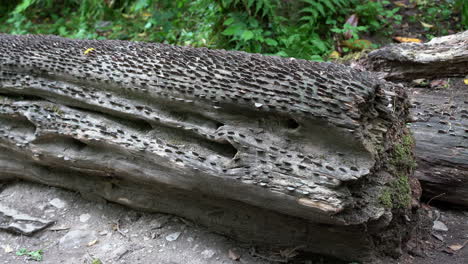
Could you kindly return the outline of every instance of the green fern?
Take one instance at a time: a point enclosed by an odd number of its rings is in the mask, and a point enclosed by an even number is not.
[[[315,25],[318,21],[322,20],[326,20],[326,18],[336,13],[338,9],[346,6],[346,0],[300,0],[305,3],[306,3],[306,7],[302,8],[299,13],[303,13],[308,14],[301,17],[300,20],[308,23],[311,25]]]
[[[37,1],[38,0],[23,0],[20,4],[16,6],[15,11],[14,9],[13,14],[18,14],[22,13],[29,8],[34,5]]]

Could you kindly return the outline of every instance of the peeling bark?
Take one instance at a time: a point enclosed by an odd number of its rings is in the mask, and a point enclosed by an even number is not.
[[[408,115],[408,102],[402,88],[376,79],[367,73],[355,71],[345,66],[235,52],[122,41],[71,40],[50,36],[13,36],[0,34],[0,94],[4,96],[0,101],[0,176],[4,179],[18,178],[76,190],[84,194],[146,210],[177,214],[244,241],[288,247],[303,244],[306,251],[332,255],[343,259],[368,261],[381,254],[396,256],[400,253],[411,223],[404,220],[408,204],[394,204],[403,210],[392,210],[382,205],[382,193],[387,193],[394,179],[411,175],[410,169],[405,169],[396,175],[397,169],[392,161],[395,146],[402,140]]]
[[[407,43],[390,45],[374,51],[370,52],[365,60],[365,67],[371,71],[382,72],[386,80],[411,80],[419,78],[464,77],[468,74],[468,30],[457,34],[435,38],[427,43]]]

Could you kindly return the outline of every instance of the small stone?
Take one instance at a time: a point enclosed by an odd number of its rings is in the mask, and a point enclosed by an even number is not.
[[[431,233],[431,235],[435,237],[437,239],[443,242],[444,241],[444,237],[442,235],[435,233]]]
[[[86,245],[89,247],[93,246],[98,243],[98,240],[96,239],[91,241]]]
[[[159,229],[165,226],[169,220],[169,217],[167,216],[162,216],[160,217],[152,220],[149,225],[151,229]]]
[[[187,241],[191,243],[192,241],[193,243],[194,239],[193,237],[189,237],[188,236]]]
[[[440,219],[441,216],[440,211],[436,210],[433,211],[434,219]]]
[[[207,259],[212,258],[215,254],[216,252],[214,250],[210,249],[208,249],[204,250],[201,254],[203,257],[203,258]]]
[[[77,248],[81,246],[83,246],[96,239],[96,235],[94,231],[88,231],[79,229],[77,230],[72,230],[70,231],[66,234],[59,240],[59,244],[62,249],[68,249]]]
[[[55,199],[52,199],[49,203],[53,206],[59,209],[62,209],[68,204],[62,200],[58,198],[53,198]]]
[[[166,240],[172,242],[170,241],[174,241],[178,239],[181,234],[181,232],[176,232],[172,233],[166,236]]]
[[[237,261],[240,259],[240,254],[236,251],[238,250],[233,249],[229,249],[228,253],[228,257],[232,260]]]
[[[83,214],[79,216],[80,222],[84,223],[88,221],[91,217],[91,215],[89,214]]]
[[[118,260],[127,253],[129,252],[128,246],[123,245],[121,246],[110,253],[111,259],[116,260]]]
[[[448,228],[443,222],[439,221],[435,221],[434,220],[432,229],[436,231],[447,232],[448,230]]]
[[[45,215],[42,216],[43,219],[36,217],[31,216],[27,214],[19,212],[12,208],[7,207],[1,204],[0,205],[0,218],[1,222],[0,229],[7,230],[16,233],[24,235],[31,235],[36,232],[40,231],[54,223],[54,221],[46,219]]]

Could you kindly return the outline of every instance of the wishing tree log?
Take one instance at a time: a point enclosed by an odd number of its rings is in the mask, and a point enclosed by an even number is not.
[[[398,256],[417,218],[411,209],[411,195],[412,155],[412,141],[405,128],[408,115],[408,101],[401,87],[380,81],[367,73],[356,71],[344,66],[234,52],[121,41],[96,41],[72,40],[51,36],[22,36],[0,35],[0,153],[0,175],[2,179],[23,179],[80,191],[83,195],[112,201],[143,210],[164,212],[182,216],[243,241],[280,247],[303,246],[303,250],[329,255],[348,260],[370,261],[381,255]]]

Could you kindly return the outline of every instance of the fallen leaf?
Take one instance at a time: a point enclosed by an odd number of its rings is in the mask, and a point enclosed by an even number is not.
[[[329,58],[332,59],[336,59],[340,58],[341,54],[337,51],[334,51],[330,53]]]
[[[407,8],[409,7],[402,1],[395,1],[393,2],[396,6],[400,7]]]
[[[84,55],[86,55],[91,52],[95,50],[95,48],[89,48],[84,51]]]
[[[428,24],[421,21],[419,22],[421,23],[423,27],[427,28],[431,28],[435,26],[434,25]]]
[[[467,85],[468,85],[468,79],[464,79],[464,84]]]
[[[5,253],[9,253],[13,252],[13,250],[10,245],[2,245],[1,247],[3,248]]]
[[[412,80],[412,83],[416,85],[423,86],[427,86],[428,83],[426,79],[422,78],[420,79],[416,79]]]
[[[355,50],[363,50],[367,48],[370,48],[372,44],[369,40],[362,39],[358,39],[354,40],[350,39],[351,40],[346,40],[341,42],[342,46],[347,47],[350,49]]]
[[[90,247],[96,244],[97,244],[98,240],[96,239],[92,241],[87,244],[88,247]]]
[[[457,251],[463,248],[468,242],[468,240],[467,240],[462,244],[454,244],[450,246],[448,246],[448,248],[454,251]]]
[[[462,247],[463,249],[463,245],[458,244],[454,244],[454,245],[449,246],[450,249],[454,251],[457,251],[461,249]]]
[[[448,82],[445,80],[434,80],[430,82],[430,86],[431,88],[440,87],[448,87]]]
[[[240,259],[240,255],[238,253],[231,249],[229,249],[228,253],[228,257],[232,260],[238,261]]]
[[[422,40],[420,39],[415,38],[399,37],[398,36],[396,37],[392,38],[398,42],[405,43],[422,43]]]

